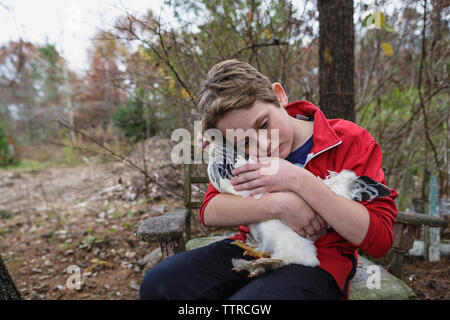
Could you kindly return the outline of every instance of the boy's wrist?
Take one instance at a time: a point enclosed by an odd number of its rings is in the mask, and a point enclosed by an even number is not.
[[[289,191],[297,193],[297,195],[301,197],[301,186],[303,185],[302,181],[307,178],[305,173],[309,173],[304,169],[298,166],[293,165],[295,166],[292,169],[292,173],[287,180],[287,188]]]
[[[279,219],[281,214],[283,211],[283,203],[282,198],[280,195],[283,193],[279,192],[271,192],[273,193],[268,193],[264,195],[261,199],[265,198],[267,205],[269,217],[271,219]]]

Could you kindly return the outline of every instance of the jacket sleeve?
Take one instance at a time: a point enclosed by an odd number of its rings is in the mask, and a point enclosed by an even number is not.
[[[200,215],[201,224],[205,226],[204,219],[204,211],[207,205],[211,199],[221,193],[210,183],[209,182],[209,186],[206,192],[201,206],[199,211]]]
[[[397,208],[394,200],[398,193],[393,189],[391,189],[391,195],[387,197],[374,199],[370,202],[361,202],[368,209],[370,221],[368,229],[364,239],[357,247],[376,259],[385,255],[392,246],[394,238],[393,231],[393,226],[396,220],[397,212]],[[352,163],[345,164],[345,167],[353,171],[359,176],[367,176],[386,185],[384,173],[382,167],[382,152],[380,146],[375,140],[372,139],[365,151],[358,157],[352,157]]]

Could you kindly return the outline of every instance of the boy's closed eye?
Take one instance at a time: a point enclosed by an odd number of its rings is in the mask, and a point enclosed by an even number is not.
[[[248,154],[248,148],[250,145],[250,137],[245,137],[244,144],[246,154],[247,152]],[[269,120],[267,117],[261,124],[259,129],[267,129],[267,128],[269,124]]]
[[[266,129],[268,127],[269,121],[268,119],[265,119],[262,124],[260,128],[262,129]]]

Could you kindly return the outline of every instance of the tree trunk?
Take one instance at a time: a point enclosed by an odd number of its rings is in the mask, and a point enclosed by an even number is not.
[[[331,0],[318,0],[319,18],[319,25],[320,29],[319,38],[319,68],[320,100],[319,104],[326,117],[331,118],[340,118],[352,121],[355,121],[354,74],[354,49],[353,0],[347,0],[337,1]]]
[[[0,255],[0,300],[18,300],[22,299],[22,298],[14,283],[11,278],[5,265]]]

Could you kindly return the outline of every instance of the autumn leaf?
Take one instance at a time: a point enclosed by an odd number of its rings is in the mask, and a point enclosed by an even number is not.
[[[169,80],[169,90],[173,90],[175,84],[175,80],[171,78]]]
[[[254,11],[250,10],[247,15],[247,20],[249,23],[252,22],[253,16],[253,12]]]
[[[184,88],[181,90],[181,94],[182,98],[187,99],[191,98],[190,97],[190,95]]]
[[[118,49],[119,49],[120,54],[125,57],[126,57],[130,54],[129,53],[127,49],[124,45],[120,44]]]
[[[385,42],[381,42],[381,47],[383,51],[383,53],[387,56],[392,56],[394,52],[392,47],[389,43]]]
[[[96,258],[95,258],[90,261],[93,263],[87,270],[89,272],[93,271],[97,266],[101,265],[105,265],[107,267],[112,267],[112,265],[106,261],[100,260]]]
[[[266,38],[271,39],[272,37],[270,31],[268,29],[264,29],[263,31],[266,37]]]

